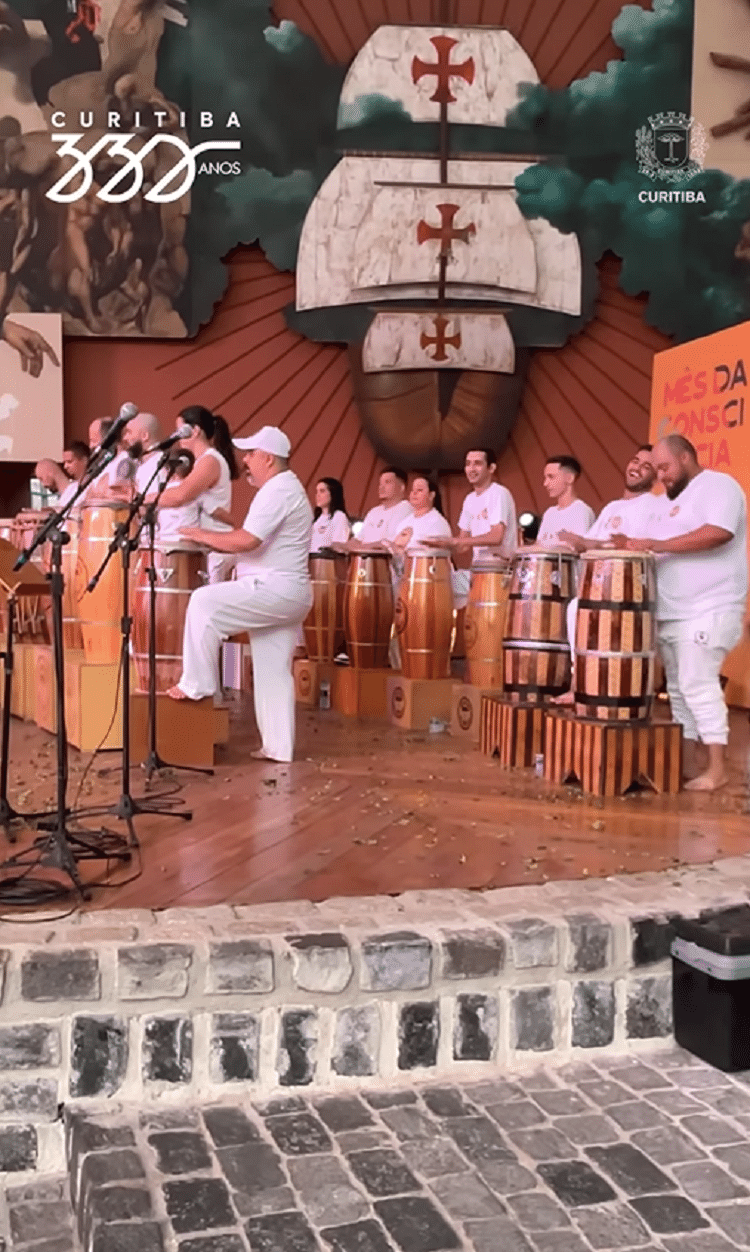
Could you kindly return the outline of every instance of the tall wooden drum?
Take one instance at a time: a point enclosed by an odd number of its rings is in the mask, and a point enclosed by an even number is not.
[[[201,572],[204,565],[204,553],[197,546],[186,544],[154,546],[155,584],[156,692],[164,692],[177,683],[182,673],[182,661],[184,626],[190,596],[195,589],[202,585]],[[134,575],[135,587],[133,599],[133,654],[137,691],[147,691],[149,683],[148,647],[150,607],[150,587],[148,575],[150,552],[142,549],[138,553]]]
[[[404,572],[396,601],[394,619],[400,649],[402,674],[407,679],[444,679],[450,674],[450,653],[453,622],[453,596],[450,558],[440,555],[416,555],[406,555]]]
[[[587,718],[608,721],[646,720],[650,713],[654,696],[656,631],[655,618],[656,579],[654,559],[649,554],[614,550],[602,550],[583,553],[575,634],[574,691],[576,713]]]
[[[575,592],[575,560],[574,555],[557,551],[538,550],[518,553],[513,562],[504,639],[504,683],[507,695],[514,702],[538,703],[567,691],[570,683],[571,660],[566,621],[567,604]]]
[[[343,634],[343,608],[347,561],[347,557],[331,552],[319,552],[311,555],[309,564],[313,595],[313,605],[304,623],[304,635],[307,654],[310,660],[331,662],[336,654],[339,634]]]
[[[357,552],[350,557],[344,602],[344,630],[349,658],[353,666],[374,668],[387,667],[394,610],[394,600],[390,569],[390,556],[386,553],[378,550]]]
[[[121,646],[120,625],[122,613],[123,571],[119,554],[115,554],[109,562],[96,588],[90,594],[85,588],[101,565],[118,524],[126,519],[129,510],[126,505],[109,501],[98,501],[82,507],[77,559],[74,584],[77,609],[86,661],[95,664],[114,664],[119,660]]]
[[[69,542],[62,548],[63,598],[63,635],[65,649],[81,651],[83,647],[83,641],[80,623],[78,619],[78,609],[76,597],[76,570],[78,558],[78,547],[81,519],[80,510],[77,509],[66,518],[65,528],[69,536]]]
[[[495,562],[472,567],[470,591],[464,618],[464,631],[467,683],[484,688],[501,687],[503,683],[503,639],[511,577],[508,562]]]

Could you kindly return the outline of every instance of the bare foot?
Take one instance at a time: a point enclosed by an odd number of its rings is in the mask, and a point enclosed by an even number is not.
[[[250,752],[250,758],[257,760],[266,761],[272,763],[280,763],[287,764],[290,762],[282,761],[267,754],[263,748]]]
[[[174,700],[187,700],[191,698],[181,690],[180,686],[175,685],[167,690],[166,694]]]
[[[569,706],[574,704],[575,698],[573,691],[569,690],[561,695],[552,699],[550,703],[561,706]]]
[[[708,771],[688,781],[685,785],[685,791],[712,792],[721,788],[727,784],[728,778],[726,774],[715,774]]]

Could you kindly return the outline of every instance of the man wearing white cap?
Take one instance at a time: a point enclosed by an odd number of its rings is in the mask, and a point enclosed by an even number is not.
[[[215,550],[236,555],[236,580],[198,588],[191,596],[186,617],[183,648],[183,672],[178,684],[167,693],[173,698],[200,700],[219,691],[218,659],[221,641],[246,629],[250,635],[253,663],[255,712],[263,747],[253,756],[283,762],[293,760],[295,711],[292,660],[299,627],[313,604],[308,561],[313,515],[304,487],[288,465],[291,447],[288,437],[277,427],[265,426],[253,436],[232,441],[241,451],[249,482],[258,489],[241,528],[218,533],[200,528],[183,528],[184,537]]]

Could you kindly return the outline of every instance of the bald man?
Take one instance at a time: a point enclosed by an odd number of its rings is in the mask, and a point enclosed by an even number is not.
[[[744,490],[729,474],[700,468],[693,444],[675,433],[656,443],[652,456],[657,475],[666,493],[654,527],[655,538],[627,540],[628,549],[653,551],[657,557],[657,613],[659,650],[663,661],[673,717],[682,724],[686,748],[686,771],[693,772],[697,763],[697,744],[707,746],[708,767],[685,784],[690,791],[713,791],[727,783],[728,714],[720,682],[720,670],[726,656],[741,640],[748,592],[747,508]]]

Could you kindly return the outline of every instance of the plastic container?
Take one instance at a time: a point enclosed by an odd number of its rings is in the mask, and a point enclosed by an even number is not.
[[[675,1040],[682,1047],[724,1072],[735,1072],[750,1069],[750,906],[744,905],[707,914],[698,920],[678,920],[674,923],[676,935],[671,947],[673,962],[673,1007]]]

